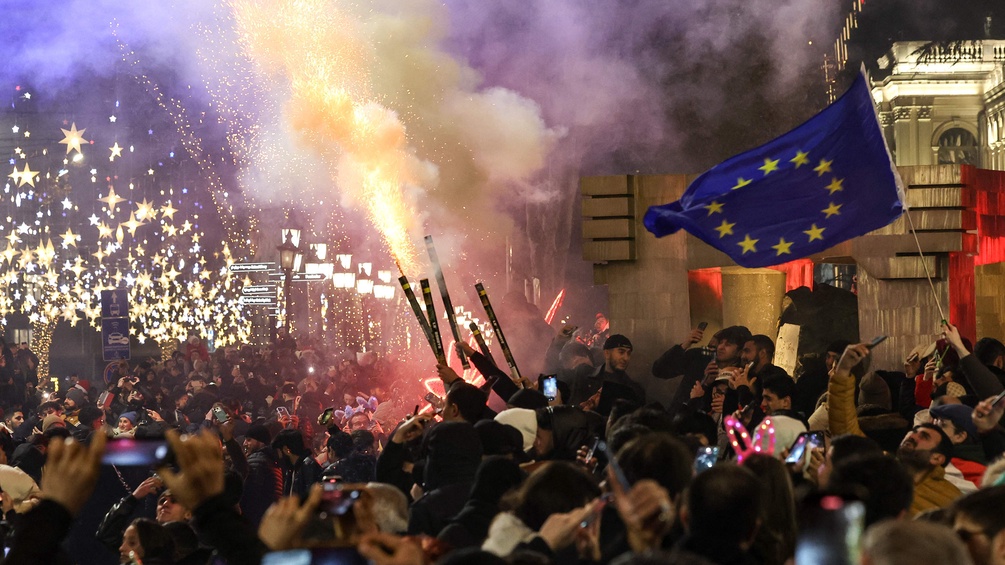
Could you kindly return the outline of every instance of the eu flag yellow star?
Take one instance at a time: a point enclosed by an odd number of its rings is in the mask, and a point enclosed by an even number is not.
[[[721,213],[723,208],[723,204],[716,201],[714,201],[709,204],[703,207],[708,210],[708,217],[715,213]]]
[[[744,187],[752,183],[752,180],[748,180],[741,177],[737,178],[737,184],[733,186],[731,190],[736,190]]]
[[[829,192],[832,196],[835,192],[843,190],[842,184],[844,179],[839,179],[833,176],[831,183],[825,187]]]
[[[828,207],[821,212],[825,213],[827,219],[834,215],[839,215],[841,211],[839,211],[843,204],[836,204],[831,202]]]
[[[823,240],[823,233],[826,228],[818,228],[814,222],[809,230],[803,231],[803,233],[809,235],[809,242],[811,242],[818,239]]]
[[[818,173],[818,176],[823,176],[824,173],[831,172],[831,166],[834,161],[828,161],[821,158],[819,165],[812,170]]]
[[[778,170],[779,159],[771,159],[765,158],[763,163],[765,164],[758,168],[763,172],[765,176],[774,171]]]
[[[733,229],[732,229],[735,225],[735,223],[729,223],[724,219],[718,228],[714,228],[719,234],[720,239],[728,235],[733,235]]]
[[[796,170],[803,165],[808,164],[808,153],[799,150],[794,158],[789,161],[794,163]]]
[[[756,244],[760,239],[753,239],[746,233],[744,240],[737,244],[742,248],[742,254],[746,254],[748,252],[756,252]]]
[[[776,250],[776,255],[779,256],[783,254],[791,254],[791,247],[794,242],[787,242],[784,238],[780,238],[779,244],[772,246],[772,249]]]

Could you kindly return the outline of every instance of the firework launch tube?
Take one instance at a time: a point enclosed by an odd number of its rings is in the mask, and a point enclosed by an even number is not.
[[[477,324],[473,322],[469,322],[469,328],[474,338],[479,349],[484,356],[494,364],[495,362],[480,330]]]
[[[461,344],[461,338],[454,313],[454,309],[449,295],[444,276],[432,238],[428,234],[425,238],[425,244],[433,269],[450,328],[455,344]],[[462,350],[458,348],[457,353],[464,369],[470,369],[470,364],[466,356]]]
[[[510,368],[512,377],[519,382],[522,378],[494,311],[492,307],[483,284],[479,282],[475,286],[480,300],[492,326],[504,355],[505,358]]]
[[[402,275],[398,280],[410,305],[429,344],[435,353],[436,349],[428,321],[422,311],[412,288],[406,276]]]
[[[433,351],[438,363],[445,365],[447,364],[444,352],[442,340],[435,311],[435,306],[432,298],[431,289],[428,279],[421,279],[420,284],[426,308],[430,330],[432,338],[431,343],[433,347]]]

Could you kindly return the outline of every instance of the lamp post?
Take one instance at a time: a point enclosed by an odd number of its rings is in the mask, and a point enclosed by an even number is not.
[[[285,307],[284,326],[287,336],[289,336],[290,330],[290,307],[291,281],[293,272],[299,255],[301,255],[301,251],[294,241],[294,230],[289,229],[284,231],[284,242],[277,249],[280,255],[280,265],[283,270],[285,275],[284,282],[284,293]],[[295,235],[299,236],[299,232]]]

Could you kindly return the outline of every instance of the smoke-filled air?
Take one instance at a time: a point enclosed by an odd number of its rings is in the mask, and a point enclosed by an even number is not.
[[[818,109],[805,96],[805,83],[817,81],[822,49],[808,46],[807,37],[828,37],[838,8],[821,0],[686,2],[682,0],[500,2],[480,0],[246,0],[151,2],[67,0],[11,6],[5,24],[5,78],[30,81],[36,90],[57,93],[98,77],[132,75],[150,97],[127,103],[160,107],[170,114],[191,157],[198,161],[222,213],[255,218],[247,224],[250,253],[269,248],[279,223],[293,216],[316,233],[338,232],[342,240],[383,253],[409,275],[424,272],[420,249],[423,234],[436,234],[445,262],[476,270],[485,255],[501,256],[507,236],[518,257],[517,269],[543,278],[547,289],[563,287],[578,236],[578,176],[588,174],[696,172],[720,159],[776,135]],[[260,242],[255,230],[271,231]],[[485,260],[498,271],[500,259]]]

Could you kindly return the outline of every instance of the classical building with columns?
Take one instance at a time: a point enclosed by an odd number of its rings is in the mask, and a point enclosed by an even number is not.
[[[880,110],[881,122],[898,165],[970,164],[997,170],[1005,169],[1005,74],[1005,40],[982,40],[940,45],[917,41],[896,43],[878,61],[878,71],[872,73],[874,95]]]

